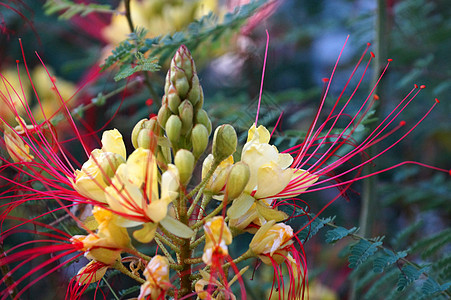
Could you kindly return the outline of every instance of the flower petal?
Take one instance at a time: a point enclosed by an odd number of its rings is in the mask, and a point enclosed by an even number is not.
[[[285,188],[289,183],[293,175],[293,169],[288,169],[284,170],[279,167],[276,163],[272,162],[271,163],[261,166],[258,171],[257,184],[257,190],[254,196],[256,199],[267,198],[275,196]]]

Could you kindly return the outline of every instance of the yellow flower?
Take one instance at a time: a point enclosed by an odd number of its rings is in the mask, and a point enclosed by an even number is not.
[[[85,162],[80,170],[75,170],[75,180],[73,180],[73,187],[81,194],[95,201],[106,203],[105,188],[111,183],[111,179],[119,165],[123,164],[125,162],[126,152],[124,143],[121,135],[117,129],[105,131],[102,136],[102,149],[96,149],[92,151],[88,161]]]
[[[223,216],[216,216],[206,222],[204,226],[204,230],[206,239],[203,256],[202,257],[203,261],[208,265],[212,265],[213,256],[218,256],[222,258],[228,254],[228,250],[227,245],[231,244],[232,240],[232,235],[224,220]]]
[[[278,149],[274,146],[269,144],[270,137],[270,133],[265,127],[261,125],[257,128],[253,124],[248,133],[248,137],[247,142],[243,148],[241,160],[248,164],[250,171],[250,179],[244,191],[250,194],[254,192],[253,196],[257,199],[268,198],[276,196],[289,184],[291,180],[297,177],[306,171],[289,168],[293,161],[292,155],[285,153],[279,153]]]
[[[289,168],[293,161],[292,155],[285,153],[279,153],[278,149],[274,146],[269,144],[270,134],[268,130],[262,126],[256,128],[253,124],[248,133],[248,139],[242,150],[241,161],[247,164],[250,170],[249,180],[242,194],[233,203],[228,212],[230,219],[230,225],[239,229],[254,232],[260,226],[270,220],[273,220],[277,222],[285,220],[288,216],[283,212],[271,207],[273,200],[277,198],[292,197],[298,195],[304,191],[312,184],[317,181],[318,176],[312,175],[305,170]],[[291,184],[295,184],[294,188],[285,194],[282,192]],[[252,223],[258,227],[247,227]],[[255,202],[250,196],[259,201]]]
[[[112,184],[105,188],[106,199],[111,209],[123,217],[118,219],[119,224],[126,227],[133,227],[145,223],[151,222],[153,224],[147,224],[142,231],[135,232],[134,237],[142,242],[149,242],[153,237],[156,228],[156,224],[161,221],[167,216],[168,206],[178,195],[179,181],[179,173],[177,169],[174,165],[168,165],[168,170],[162,174],[161,179],[160,194],[158,187],[158,174],[155,156],[149,149],[137,148],[128,158],[125,164],[119,166],[112,180]]]
[[[92,233],[86,236],[78,235],[71,238],[72,242],[83,242],[83,247],[81,250],[85,252],[85,256],[90,259],[100,262],[106,265],[111,265],[120,258],[120,255],[123,250],[130,248],[130,238],[126,229],[115,224],[116,215],[105,209],[96,206],[93,210],[93,214],[98,224],[97,234]]]
[[[147,299],[150,294],[150,299],[154,300],[157,299],[164,299],[164,294],[171,286],[169,279],[169,263],[167,258],[163,256],[155,255],[150,261],[145,268],[143,273],[146,279],[145,283],[141,285],[140,293],[137,300]]]
[[[274,224],[276,222],[272,220],[263,225],[256,233],[249,246],[252,251],[266,264],[272,265],[271,260],[268,255],[278,264],[284,261],[284,256],[287,257],[287,247],[293,244],[292,238],[293,236],[293,229],[289,226],[283,223]]]

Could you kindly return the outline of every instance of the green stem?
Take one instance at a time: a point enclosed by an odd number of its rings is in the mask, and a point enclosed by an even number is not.
[[[251,249],[248,249],[247,251],[237,258],[232,261],[227,263],[222,266],[222,268],[226,268],[228,267],[232,264],[236,264],[247,259],[251,258],[256,256]]]
[[[190,206],[187,213],[188,216],[191,216],[195,208],[203,193],[203,191],[205,187],[201,188],[193,201]],[[206,196],[211,198],[211,196],[209,193],[208,195],[204,195],[204,200]]]
[[[375,46],[374,71],[371,86],[372,89],[376,84],[380,76],[383,69],[383,62],[386,56],[387,39],[386,26],[387,13],[386,12],[386,0],[377,0],[377,4],[375,24],[375,38],[374,42]],[[359,221],[360,231],[364,237],[368,237],[372,235],[373,226],[377,210],[375,207],[377,196],[376,190],[377,180],[377,176],[374,175],[367,178],[363,181],[363,193]],[[356,278],[351,283],[351,291],[350,300],[356,300]],[[363,174],[368,175],[374,173],[374,167],[369,163],[364,166]],[[382,89],[381,87],[382,81],[380,81],[377,87],[375,87],[373,95],[381,96]],[[379,115],[381,103],[376,102],[374,108],[374,115],[377,119]],[[370,158],[377,151],[374,146],[366,151]],[[375,129],[375,125],[370,125],[369,131],[371,132]]]
[[[194,249],[205,240],[205,235],[202,235],[201,237],[193,242],[192,242],[190,247],[192,248],[190,249]]]
[[[186,197],[188,199],[192,198],[199,190],[205,186],[210,179],[214,173],[214,172],[221,162],[213,162],[213,163],[211,168],[205,177],[198,186],[189,193]]]
[[[173,250],[174,252],[178,253],[180,252],[180,248],[167,239],[166,237],[157,232],[155,233],[155,237],[161,241],[163,243]]]
[[[125,9],[125,14],[130,31],[133,32],[135,28],[131,15],[130,2],[132,1],[128,0],[126,0],[124,1]]]
[[[198,264],[203,262],[202,257],[197,257],[195,258],[190,258],[184,260],[186,261],[183,261],[187,264]]]
[[[130,31],[130,32],[134,32],[135,30],[135,26],[131,15],[131,11],[130,4],[131,0],[126,0],[124,1],[125,9],[125,14]],[[146,72],[144,72],[144,76],[145,78],[144,82],[150,93],[152,97],[152,98],[157,99],[159,98],[158,94],[155,91],[152,86],[149,74]],[[137,47],[137,51],[139,50]],[[138,48],[138,43],[137,46]]]
[[[221,211],[222,211],[224,205],[224,201],[222,202],[209,214],[206,217],[192,225],[191,228],[194,229],[201,227],[205,222],[207,220],[215,216]]]
[[[159,238],[155,237],[154,239],[170,263],[175,264],[176,264],[175,260],[174,260],[169,252],[164,245],[160,240]]]
[[[112,294],[116,300],[120,300],[120,299],[114,291],[110,284],[108,282],[105,278],[106,277],[102,277],[103,282],[106,284]]]

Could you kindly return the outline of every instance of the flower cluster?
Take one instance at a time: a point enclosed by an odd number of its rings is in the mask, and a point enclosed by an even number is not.
[[[72,118],[68,118],[87,156],[83,163],[76,163],[70,151],[57,141],[56,131],[47,120],[39,124],[32,115],[21,116],[16,109],[15,115],[18,125],[3,122],[4,145],[11,158],[2,158],[1,171],[12,169],[16,174],[14,178],[0,175],[7,182],[13,184],[1,197],[7,201],[3,205],[2,221],[13,218],[11,212],[29,201],[38,203],[51,201],[57,208],[29,220],[17,219],[20,223],[2,233],[2,240],[29,224],[36,224],[51,213],[60,212],[70,216],[77,224],[77,234],[67,233],[48,225],[40,225],[59,234],[47,234],[48,239],[24,243],[7,251],[0,259],[0,266],[5,267],[14,262],[24,260],[1,280],[8,284],[1,295],[14,294],[18,287],[22,287],[16,298],[30,287],[18,285],[32,275],[30,271],[18,278],[16,283],[9,284],[8,278],[16,276],[16,271],[32,257],[65,251],[37,267],[35,271],[43,270],[51,263],[56,264],[52,271],[83,255],[88,261],[73,277],[67,293],[73,298],[79,298],[89,284],[100,281],[110,269],[115,269],[135,280],[140,286],[139,299],[163,299],[167,296],[178,298],[196,295],[201,299],[237,299],[231,283],[238,282],[245,298],[242,275],[249,268],[241,263],[252,258],[274,267],[275,275],[281,277],[280,266],[287,265],[290,282],[298,282],[289,288],[290,298],[297,299],[304,295],[306,267],[302,241],[297,238],[300,229],[288,223],[300,206],[295,198],[290,209],[287,201],[305,193],[325,188],[325,184],[336,181],[328,187],[341,187],[341,196],[353,181],[363,178],[358,170],[369,161],[364,161],[339,174],[335,171],[393,132],[386,129],[400,113],[393,112],[361,143],[355,142],[352,134],[361,121],[356,114],[341,133],[335,133],[335,126],[352,97],[339,112],[330,112],[324,123],[317,126],[319,112],[301,144],[282,152],[271,142],[271,134],[263,125],[251,124],[245,145],[239,145],[235,128],[228,124],[218,126],[213,133],[211,152],[208,147],[212,126],[208,113],[203,109],[204,96],[191,54],[185,46],[181,46],[173,58],[166,79],[162,104],[157,116],[139,121],[131,133],[131,143],[134,148],[129,155],[121,133],[116,129],[104,131],[99,148],[90,151]],[[239,235],[248,235],[252,238],[248,248],[238,254],[229,249]],[[53,244],[48,250],[28,247],[37,241]],[[86,216],[76,216],[72,210],[82,206]],[[202,166],[202,176],[197,183],[196,166]],[[341,177],[352,172],[357,175],[344,181]],[[352,149],[343,154],[340,150],[350,145]],[[361,111],[367,106],[370,95],[361,106]],[[63,259],[70,253],[76,253],[75,258]],[[280,290],[283,280],[278,280]]]

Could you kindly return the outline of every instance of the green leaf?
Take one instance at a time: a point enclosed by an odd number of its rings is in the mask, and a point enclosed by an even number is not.
[[[159,70],[160,68],[161,67],[157,64],[158,59],[154,57],[150,58],[145,58],[143,54],[139,52],[135,55],[137,60],[134,66],[129,65],[125,65],[121,67],[120,71],[114,76],[114,80],[117,81],[124,79],[132,75],[137,72],[146,71],[154,72]]]
[[[353,269],[357,267],[365,261],[372,255],[377,251],[377,247],[383,244],[379,241],[375,242],[371,242],[367,240],[360,240],[360,241],[351,247],[350,251],[351,253],[349,257],[349,267]]]
[[[379,257],[374,260],[373,265],[373,271],[376,273],[381,273],[385,270],[384,269],[393,264],[401,258],[407,256],[407,251],[403,251],[395,253],[392,251],[385,249],[384,250],[382,256]]]
[[[327,231],[326,234],[326,242],[329,243],[333,243],[343,238],[356,232],[360,228],[354,227],[350,229],[347,229],[343,227],[339,227],[334,229]]]
[[[45,4],[44,3],[44,8],[45,14],[50,15],[56,13],[64,12],[57,18],[67,20],[72,18],[73,16],[78,15],[85,16],[93,12],[114,13],[115,11],[111,9],[111,5],[103,5],[92,3],[91,4],[77,3],[67,0],[47,0]]]
[[[441,285],[436,282],[435,280],[430,277],[423,283],[421,290],[423,294],[427,295],[431,295],[445,291],[449,288],[451,287],[451,282],[447,282],[447,283]]]
[[[322,219],[324,218],[318,218],[314,219],[310,224],[310,221],[306,222],[302,227],[304,228],[299,234],[298,236],[302,243],[306,242],[309,239],[313,236],[322,228],[323,228],[326,223],[328,223],[332,222],[335,218],[335,216]]]
[[[130,56],[138,50],[143,53],[150,52],[149,57],[158,56],[162,62],[171,57],[176,50],[181,44],[185,44],[193,52],[199,45],[208,41],[214,41],[231,30],[235,30],[239,29],[243,22],[253,15],[257,9],[267,2],[264,0],[258,0],[242,6],[232,13],[227,13],[224,17],[223,23],[218,23],[218,17],[211,12],[188,25],[184,31],[176,32],[171,35],[167,35],[145,39],[145,35],[137,34],[137,39],[129,38],[113,50],[113,54],[107,58],[103,66],[103,70],[116,63],[122,63],[126,61],[130,61]]]
[[[428,267],[418,269],[410,265],[405,264],[402,269],[398,279],[397,288],[398,291],[402,291],[413,282],[418,279],[423,272],[427,271]]]
[[[423,259],[429,257],[438,251],[439,249],[448,244],[451,243],[451,228],[442,231],[430,237],[423,239],[419,241],[413,245],[412,250],[416,252],[421,250],[421,254]]]

